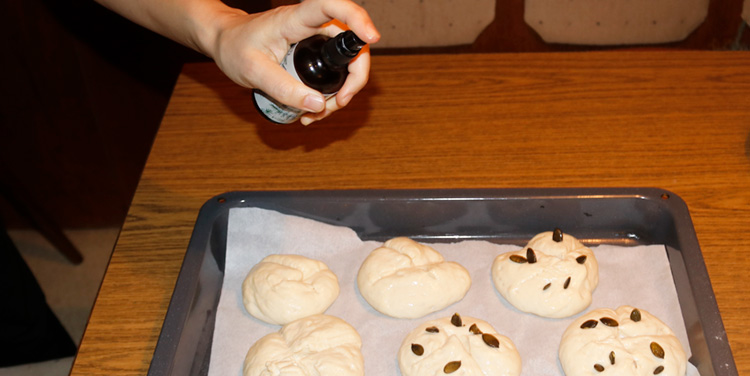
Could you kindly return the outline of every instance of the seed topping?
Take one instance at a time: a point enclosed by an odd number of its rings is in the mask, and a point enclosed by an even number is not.
[[[499,348],[499,340],[494,336],[490,334],[485,333],[483,334],[482,335],[482,340],[490,347],[495,348]]]
[[[418,344],[411,344],[411,349],[414,354],[418,356],[422,356],[424,353],[424,347]]]
[[[656,358],[664,359],[665,353],[663,348],[656,342],[651,342],[650,345],[650,349],[654,356],[658,357]]]
[[[584,264],[587,258],[587,256],[585,255],[581,255],[576,258],[576,261],[580,264]]]
[[[461,362],[460,360],[458,361],[453,361],[449,362],[445,365],[443,370],[445,374],[449,374],[454,372],[458,370],[461,366]]]
[[[610,364],[613,365],[615,364],[615,355],[614,351],[611,351],[609,355]]]
[[[569,286],[571,281],[571,277],[569,276],[564,283],[563,287],[565,288],[563,289],[567,289]]]
[[[552,237],[553,241],[557,242],[561,242],[563,239],[563,232],[559,228],[555,228],[553,232],[553,236]]]
[[[630,317],[630,319],[635,322],[639,322],[641,319],[641,315],[640,311],[636,308],[631,312]]]
[[[599,319],[604,325],[612,327],[616,327],[619,326],[619,323],[615,320],[611,318],[607,317],[603,317]]]
[[[462,320],[459,314],[458,313],[454,313],[454,314],[451,318],[451,322],[454,326],[459,327],[463,326],[462,325]]]
[[[653,372],[654,375],[657,375],[663,372],[664,368],[661,364],[660,366],[656,367],[654,371]]]
[[[425,328],[425,331],[431,333],[439,333],[439,329],[437,327],[433,326]]]
[[[469,331],[474,334],[482,334],[481,330],[480,330],[476,324],[477,323],[475,323],[470,326]]]
[[[551,283],[547,283],[543,288],[543,290],[547,290],[551,285]]]
[[[527,259],[522,256],[513,254],[515,255],[513,255],[510,256],[510,260],[517,263],[526,263],[527,261]]]
[[[594,364],[594,369],[599,372],[603,372],[604,371],[604,367],[602,365],[598,364]]]
[[[526,257],[529,264],[532,264],[537,262],[537,259],[534,251],[530,248],[528,248],[526,252]]]
[[[596,320],[588,320],[581,324],[580,328],[583,329],[591,329],[595,328],[598,324],[598,321]]]

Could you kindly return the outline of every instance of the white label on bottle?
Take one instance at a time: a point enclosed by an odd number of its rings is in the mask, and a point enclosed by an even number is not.
[[[282,124],[290,124],[297,120],[305,111],[284,104],[278,101],[259,90],[255,90],[253,93],[256,104],[259,110],[267,117],[274,122]],[[298,81],[301,81],[295,69],[293,59],[294,55],[294,51],[297,45],[293,44],[290,49],[282,61],[281,66]]]

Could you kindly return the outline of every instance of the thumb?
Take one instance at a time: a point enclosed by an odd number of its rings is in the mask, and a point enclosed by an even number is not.
[[[258,63],[257,72],[263,72],[256,80],[256,88],[261,90],[281,103],[303,110],[316,113],[323,111],[325,108],[325,98],[321,93],[303,84],[295,78],[280,65],[269,59]]]

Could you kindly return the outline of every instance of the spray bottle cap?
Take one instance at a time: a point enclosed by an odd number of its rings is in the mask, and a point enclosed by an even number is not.
[[[323,49],[324,56],[332,65],[339,66],[345,66],[356,57],[359,52],[366,44],[350,29],[339,34],[324,44]]]

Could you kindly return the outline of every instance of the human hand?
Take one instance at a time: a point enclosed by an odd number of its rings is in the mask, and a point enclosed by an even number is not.
[[[349,64],[349,74],[343,86],[336,95],[326,100],[322,94],[296,80],[279,65],[291,45],[315,34],[321,34],[332,37],[343,31],[345,24],[366,43],[376,43],[380,36],[366,11],[349,0],[306,0],[299,4],[280,7],[261,13],[253,14],[227,13],[219,21],[220,27],[212,46],[207,46],[206,51],[229,78],[245,87],[259,89],[283,103],[309,112],[301,118],[302,124],[307,125],[326,116],[347,105],[355,94],[361,90],[368,81],[370,62],[369,47],[363,48],[358,57]]]

